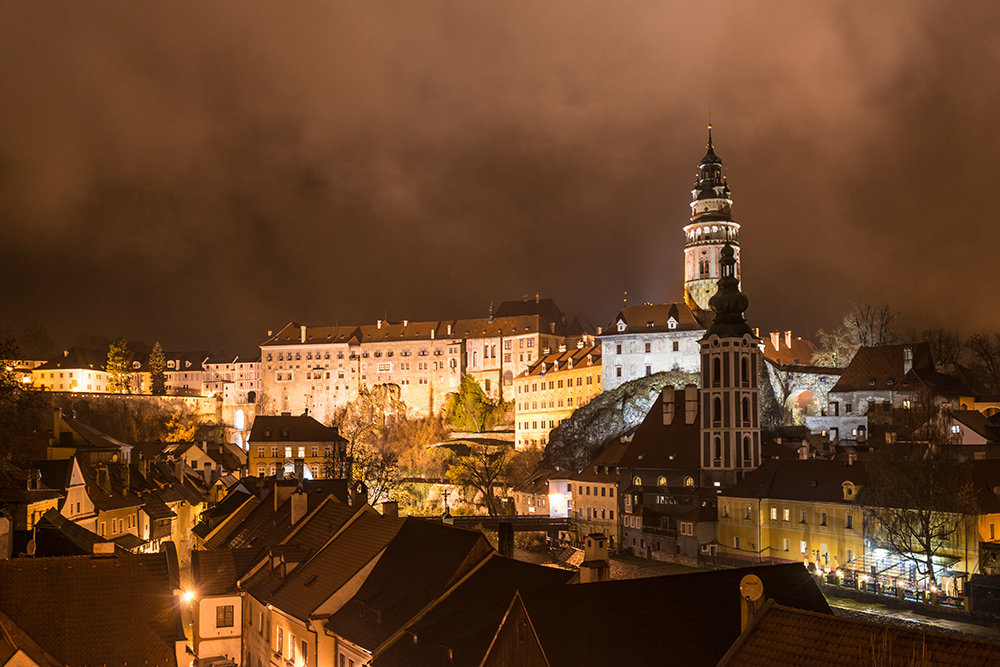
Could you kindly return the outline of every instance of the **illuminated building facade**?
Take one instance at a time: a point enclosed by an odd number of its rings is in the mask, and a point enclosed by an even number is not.
[[[608,390],[613,389],[626,382],[659,372],[677,370],[689,373],[699,372],[700,357],[698,341],[706,331],[685,303],[662,304],[624,307],[600,337],[603,351],[603,389]]]
[[[248,442],[248,473],[252,476],[272,476],[276,474],[297,473],[296,464],[303,465],[303,475],[315,479],[324,477],[329,463],[336,460],[346,445],[346,440],[340,436],[336,429],[325,426],[312,417],[285,414],[277,416],[258,415],[254,421]]]
[[[691,223],[684,227],[685,239],[684,287],[686,304],[705,325],[711,317],[709,310],[709,301],[716,290],[716,281],[720,279],[721,253],[724,245],[728,243],[734,250],[735,264],[732,272],[738,282],[740,278],[739,239],[740,225],[731,219],[732,202],[730,189],[723,173],[723,163],[714,151],[710,125],[706,155],[699,166],[699,175],[692,191]]]
[[[364,388],[380,385],[398,386],[398,398],[412,417],[440,413],[449,395],[458,389],[463,373],[472,374],[492,399],[512,400],[513,378],[536,360],[547,348],[554,348],[569,341],[593,340],[590,325],[576,318],[570,323],[550,299],[537,299],[502,303],[496,317],[424,322],[391,322],[380,320],[374,325],[338,327],[310,327],[293,322],[261,344],[261,397],[257,412],[307,413],[326,423]]]
[[[581,406],[585,405],[602,392],[602,365],[600,344],[585,346],[581,339],[575,349],[566,349],[564,345],[557,352],[545,354],[514,380],[515,420],[515,445],[519,450],[536,445],[543,446],[548,442],[549,432]]]
[[[760,464],[760,444],[758,369],[759,341],[743,318],[749,300],[741,293],[735,273],[736,261],[734,248],[726,243],[721,253],[721,276],[717,282],[717,291],[708,304],[716,315],[704,338],[700,340],[702,360],[701,423],[702,439],[701,486],[731,486]]]

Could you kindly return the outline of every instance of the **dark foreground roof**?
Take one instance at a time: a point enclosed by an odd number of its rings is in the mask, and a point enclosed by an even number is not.
[[[743,635],[718,665],[729,667],[770,667],[778,665],[822,665],[826,667],[860,667],[870,665],[884,665],[888,667],[918,665],[933,665],[943,667],[980,667],[1000,665],[1000,644],[958,635],[936,633],[842,617],[832,617],[782,606],[768,601]]]
[[[754,573],[762,580],[765,597],[786,605],[828,615],[832,612],[814,580],[800,563],[705,572],[631,580],[521,590],[520,596],[549,665],[655,665],[714,666],[741,634],[740,582],[746,574]]]
[[[446,656],[450,655],[447,664],[459,667],[476,667],[480,664],[516,590],[527,587],[566,584],[576,572],[522,562],[495,555],[450,594],[416,622],[408,626],[405,633],[378,655],[376,664],[382,667],[434,667],[445,663]]]
[[[176,553],[169,549],[157,554],[124,554],[108,557],[73,557],[7,560],[0,563],[0,610],[46,651],[68,666],[103,665],[108,667],[145,666],[177,666],[175,641],[184,641],[179,606],[173,594],[178,585]]]

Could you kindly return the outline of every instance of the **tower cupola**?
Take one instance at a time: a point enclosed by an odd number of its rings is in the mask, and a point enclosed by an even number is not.
[[[710,298],[709,305],[715,315],[713,322],[705,335],[717,334],[720,338],[739,337],[753,333],[743,316],[748,306],[748,298],[741,292],[739,281],[735,276],[735,268],[736,262],[734,249],[730,243],[726,243],[723,247],[721,253],[721,277],[717,283],[717,292]]]
[[[709,307],[709,300],[716,290],[716,283],[720,277],[722,247],[728,242],[733,248],[735,262],[733,272],[738,284],[740,278],[739,237],[740,225],[732,219],[731,212],[732,205],[731,192],[724,174],[723,163],[714,150],[711,125],[710,124],[706,154],[701,161],[692,193],[690,224],[685,226],[685,300],[696,316],[706,327],[713,317]]]

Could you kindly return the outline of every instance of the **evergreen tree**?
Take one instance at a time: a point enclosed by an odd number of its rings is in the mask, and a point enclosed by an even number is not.
[[[165,372],[166,364],[165,356],[162,348],[159,342],[156,342],[153,347],[148,360],[151,379],[151,393],[154,395],[166,395],[166,376]]]
[[[131,375],[132,355],[129,350],[127,341],[123,338],[119,338],[113,342],[109,346],[106,368],[108,379],[108,392],[113,393],[131,393]]]

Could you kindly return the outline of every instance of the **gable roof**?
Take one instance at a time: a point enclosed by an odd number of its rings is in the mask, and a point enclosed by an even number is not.
[[[418,518],[408,517],[356,594],[338,611],[329,617],[326,623],[327,629],[372,652],[413,618],[415,614],[439,597],[450,587],[486,558],[493,550],[480,531],[464,529]]]
[[[676,303],[652,304],[637,306],[628,306],[623,308],[603,332],[603,336],[610,336],[631,334],[654,333],[670,331],[704,331],[705,327],[700,324],[687,304],[683,302]],[[668,322],[672,319],[676,322],[676,327],[671,329]],[[619,322],[625,323],[624,331],[619,331]]]
[[[839,392],[873,390],[896,390],[905,375],[904,362],[906,348],[912,349],[912,369],[933,369],[933,362],[929,345],[925,342],[920,343],[887,345],[859,348],[849,364],[844,370],[831,392]]]
[[[612,581],[569,586],[523,589],[518,595],[549,665],[609,664],[714,666],[741,633],[740,582],[747,574],[756,574],[763,581],[764,595],[786,605],[828,615],[832,613],[818,586],[802,564],[793,563],[770,566],[673,575],[634,580]]]
[[[670,424],[663,425],[665,409],[663,391],[656,399],[643,421],[636,430],[634,435],[618,462],[619,468],[648,469],[698,469],[700,465],[700,441],[701,433],[697,412],[691,424],[686,423],[686,390],[675,390],[674,395],[674,415]],[[700,405],[700,399],[694,403],[696,408]]]
[[[112,667],[140,665],[176,667],[176,641],[184,642],[179,605],[173,593],[178,584],[176,553],[168,550],[157,554],[122,554],[111,557],[74,557],[6,560],[0,562],[0,609],[40,646],[68,666],[105,665]]]
[[[222,595],[235,591],[238,579],[252,566],[256,549],[217,549],[215,550],[192,550],[191,555],[191,566],[193,584],[199,595]]]
[[[62,354],[33,369],[39,371],[61,369],[59,370],[78,369],[104,371],[107,361],[107,352],[77,347],[71,347]]]
[[[339,434],[335,428],[327,427],[312,417],[304,415],[298,416],[287,415],[262,415],[255,418],[249,438],[249,444],[292,442],[309,442],[322,443],[347,442]]]
[[[800,337],[792,338],[790,330],[787,332],[772,332],[768,335],[762,336],[763,344],[763,355],[768,359],[778,364],[784,365],[813,366],[812,357],[819,351],[811,341]]]
[[[474,667],[480,664],[516,590],[529,587],[566,585],[577,574],[572,571],[527,563],[493,555],[483,565],[438,603],[425,615],[406,627],[406,632],[378,654],[374,663],[382,667],[435,667],[445,663],[459,667]]]
[[[833,667],[859,667],[872,664],[897,665],[927,664],[943,667],[977,667],[1000,664],[1000,644],[955,634],[945,634],[895,625],[881,624],[849,617],[834,617],[784,606],[768,600],[741,636],[718,664],[722,667],[769,667],[775,665],[821,665]]]
[[[775,499],[820,502],[852,502],[844,499],[844,482],[863,487],[867,479],[863,465],[856,464],[852,465],[840,460],[812,459],[767,459],[733,486],[721,492],[722,497]]]
[[[246,588],[259,599],[265,600],[286,613],[300,619],[306,619],[382,551],[397,534],[403,524],[403,519],[382,516],[367,506],[352,515],[349,523],[334,527],[327,525],[328,519],[319,517],[315,520],[328,540],[314,550],[314,555],[284,578],[274,576],[273,571],[256,590],[252,585]]]
[[[571,476],[572,481],[604,483],[616,483],[618,479],[618,466],[629,445],[628,443],[623,443],[620,439],[613,441],[586,466],[578,473]]]

